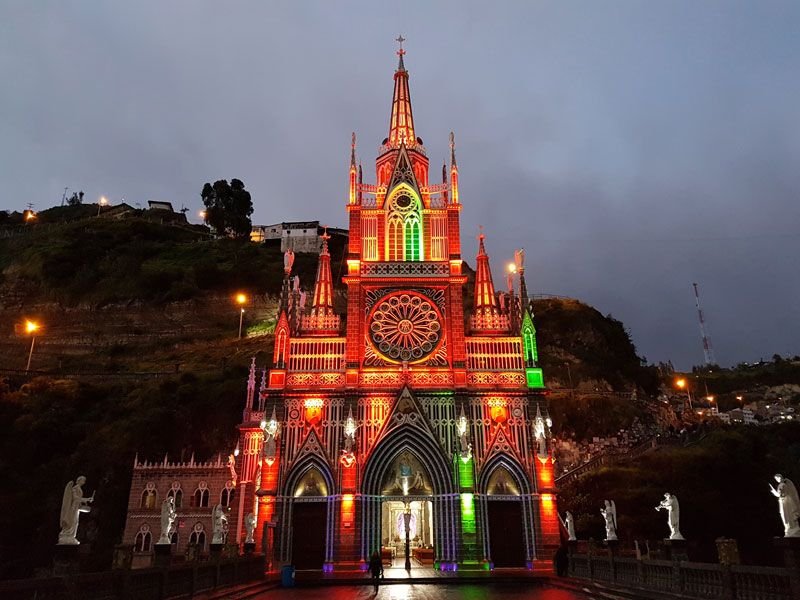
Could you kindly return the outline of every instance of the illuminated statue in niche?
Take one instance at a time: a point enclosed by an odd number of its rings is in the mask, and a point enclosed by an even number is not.
[[[276,458],[277,452],[277,446],[276,441],[280,431],[280,425],[276,418],[275,408],[273,407],[272,415],[269,421],[262,421],[261,428],[264,433],[264,442],[262,450],[262,456],[268,465],[272,465]]]
[[[600,511],[604,519],[606,532],[606,541],[614,541],[618,540],[616,531],[617,529],[617,519],[616,506],[614,501],[604,500],[604,507]]]
[[[778,484],[777,489],[770,484],[770,491],[778,500],[780,514],[784,527],[785,537],[800,537],[800,526],[798,526],[798,518],[800,518],[800,498],[798,498],[798,492],[793,482],[780,474],[773,476]]]
[[[468,421],[465,414],[463,404],[462,406],[460,415],[456,427],[458,435],[460,448],[459,452],[461,460],[466,463],[472,458],[472,445],[468,440]]]

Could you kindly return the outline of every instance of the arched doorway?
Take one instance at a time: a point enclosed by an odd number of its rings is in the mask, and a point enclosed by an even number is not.
[[[448,463],[440,449],[438,441],[421,427],[405,423],[385,433],[383,438],[372,450],[364,468],[362,481],[363,499],[362,541],[361,548],[362,560],[368,561],[372,552],[381,550],[385,542],[392,546],[400,541],[393,538],[401,537],[397,531],[399,510],[408,502],[412,511],[416,511],[417,524],[415,549],[427,551],[416,553],[424,556],[424,561],[437,568],[447,569],[456,563],[459,531],[457,525],[457,496]]]
[[[495,568],[524,568],[529,566],[533,555],[533,533],[531,527],[532,510],[528,486],[522,470],[516,462],[504,456],[492,461],[483,469],[480,479],[483,500],[482,505],[486,522],[485,553]]]
[[[407,450],[402,452],[396,457],[387,471],[381,487],[382,504],[381,513],[381,553],[385,563],[394,567],[406,565],[406,533],[408,533],[408,551],[409,563],[412,567],[421,566],[432,566],[434,562],[434,538],[432,489],[428,472],[414,454]]]
[[[287,482],[288,502],[290,510],[288,515],[289,529],[289,562],[297,569],[322,569],[325,562],[329,561],[330,535],[329,529],[331,504],[332,482],[327,470],[320,469],[317,465],[311,463],[295,471]]]

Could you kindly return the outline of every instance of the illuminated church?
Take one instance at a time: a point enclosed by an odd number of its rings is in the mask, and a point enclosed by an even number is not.
[[[466,274],[462,270],[460,215],[462,209],[454,140],[450,133],[450,165],[443,165],[441,182],[429,180],[429,159],[414,124],[409,85],[401,47],[394,83],[389,129],[376,157],[375,183],[364,183],[353,136],[349,175],[349,245],[346,256],[347,313],[335,313],[332,275],[326,235],[309,304],[303,307],[289,252],[276,329],[273,363],[259,380],[252,365],[235,466],[216,461],[215,480],[219,488],[235,486],[235,496],[228,495],[228,544],[244,542],[246,515],[253,512],[258,521],[255,540],[268,554],[273,568],[289,563],[300,569],[339,571],[363,569],[374,551],[381,552],[387,565],[403,566],[408,550],[412,564],[447,570],[505,567],[533,568],[537,561],[550,561],[560,540],[543,372],[537,365],[536,335],[526,289],[522,254],[517,255],[518,288],[496,293],[482,234],[479,239],[472,308],[465,312]],[[170,474],[158,466],[135,468],[131,502],[132,509],[149,478],[169,482]],[[125,538],[132,539],[139,525],[132,510]],[[180,483],[191,496],[195,483]],[[220,490],[211,490],[210,509]]]

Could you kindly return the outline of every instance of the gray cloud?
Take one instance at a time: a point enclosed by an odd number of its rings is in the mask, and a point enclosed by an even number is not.
[[[91,201],[103,193],[114,201],[142,202],[158,197],[199,210],[203,182],[239,176],[254,194],[256,222],[314,218],[344,226],[349,133],[356,129],[367,180],[378,144],[386,134],[395,56],[393,38],[404,32],[416,123],[436,169],[447,153],[447,134],[456,130],[462,191],[464,254],[472,263],[478,224],[484,224],[497,286],[503,286],[501,268],[516,246],[527,248],[531,286],[536,292],[574,295],[626,322],[640,350],[650,361],[671,358],[684,368],[703,359],[690,285],[698,280],[719,361],[726,364],[781,353],[799,354],[800,288],[794,264],[799,247],[800,51],[796,30],[800,7],[790,2],[551,3],[409,2],[380,7],[376,3],[268,2],[26,2],[19,0],[0,5],[0,70],[5,86],[0,98],[0,168],[6,185],[4,208],[20,209],[29,201],[41,208],[59,202],[64,186],[84,190]]]

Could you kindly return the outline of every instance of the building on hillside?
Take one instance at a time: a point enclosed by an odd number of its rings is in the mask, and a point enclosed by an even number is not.
[[[517,256],[519,288],[496,294],[483,234],[479,236],[473,312],[465,313],[460,228],[461,203],[454,140],[450,135],[450,164],[443,167],[441,182],[429,181],[429,160],[414,123],[402,48],[394,79],[389,135],[379,148],[375,184],[364,183],[356,158],[355,134],[351,149],[347,209],[350,232],[346,268],[347,308],[343,315],[335,313],[328,236],[323,233],[316,277],[308,300],[292,270],[293,254],[287,251],[272,363],[259,377],[252,362],[238,440],[236,499],[230,509],[228,543],[244,542],[243,516],[257,516],[256,537],[273,567],[290,563],[297,568],[336,571],[365,569],[372,553],[380,551],[387,563],[435,566],[442,571],[502,567],[533,568],[540,560],[549,567],[559,536],[549,418],[542,370],[537,365],[536,332],[525,282],[523,253]],[[194,494],[200,476],[187,472],[150,477],[159,490],[177,483]],[[152,471],[135,470],[130,506],[136,506]],[[130,510],[126,541],[141,527]],[[318,224],[310,224],[305,235],[318,235]],[[192,514],[185,527],[202,517]]]
[[[253,225],[251,232],[251,241],[258,243],[280,239],[281,243],[281,251],[284,252],[290,249],[297,253],[310,253],[319,254],[322,248],[322,241],[320,237],[324,230],[333,237],[348,237],[349,232],[345,229],[341,229],[321,226],[319,221],[306,221],[302,222],[285,222],[268,225]]]

